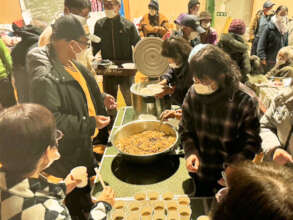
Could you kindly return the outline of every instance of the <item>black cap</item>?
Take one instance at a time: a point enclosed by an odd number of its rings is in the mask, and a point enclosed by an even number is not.
[[[52,35],[53,39],[58,40],[64,39],[68,41],[73,40],[77,40],[81,38],[79,37],[86,37],[86,34],[82,25],[79,20],[72,15],[66,15],[57,19],[53,25],[52,26]]]
[[[270,1],[266,1],[263,6],[263,8],[270,8],[276,4]]]
[[[200,4],[199,0],[190,0],[188,4],[188,7],[189,9],[193,7],[198,4]]]
[[[149,8],[153,8],[157,10],[158,12],[159,8],[159,5],[157,1],[153,0],[151,0],[151,1],[148,6]]]
[[[192,15],[185,15],[182,20],[181,23],[181,25],[186,26],[192,28],[192,29],[200,34],[207,32],[200,26],[200,20],[198,16]]]

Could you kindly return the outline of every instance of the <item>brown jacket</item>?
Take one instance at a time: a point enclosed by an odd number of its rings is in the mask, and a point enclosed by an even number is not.
[[[146,37],[150,34],[155,34],[159,37],[163,37],[167,32],[169,27],[169,22],[167,18],[163,15],[160,12],[159,14],[159,25],[157,26],[153,26],[150,24],[149,15],[149,14],[144,15],[140,22],[140,26],[139,30],[141,34],[142,37]]]

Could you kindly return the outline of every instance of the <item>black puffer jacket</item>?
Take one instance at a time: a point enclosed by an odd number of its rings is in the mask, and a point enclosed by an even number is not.
[[[102,57],[103,59],[118,60],[128,62],[132,62],[132,46],[135,46],[140,39],[138,32],[134,24],[123,17],[117,16],[112,19],[106,17],[101,19],[96,22],[95,27],[95,32],[94,30],[95,35],[101,38],[101,42],[97,44],[98,43],[93,43],[93,53],[94,55],[101,50]]]
[[[66,71],[61,63],[56,59],[52,48],[46,47],[44,48],[35,48],[28,53],[26,62],[31,76],[34,76],[32,81],[30,97],[30,102],[41,104],[49,109],[55,116],[58,129],[64,133],[64,137],[59,144],[59,151],[62,157],[49,168],[48,173],[52,174],[58,177],[64,177],[70,172],[72,168],[79,166],[87,166],[89,174],[93,174],[93,167],[97,165],[93,155],[93,150],[91,137],[94,133],[96,126],[95,118],[89,116],[86,98],[78,82]],[[74,63],[83,75],[86,81],[91,95],[97,115],[107,115],[104,105],[103,97],[95,80],[87,69],[78,63]]]
[[[224,50],[224,51],[230,55],[230,56],[238,65],[242,74],[242,81],[246,81],[246,77],[251,71],[251,66],[248,51],[248,46],[243,38],[239,35],[232,33],[228,33],[226,34],[222,34],[219,43],[218,41],[218,46]]]

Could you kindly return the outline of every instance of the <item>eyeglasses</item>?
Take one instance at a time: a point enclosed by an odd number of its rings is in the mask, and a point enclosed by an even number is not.
[[[59,142],[64,136],[63,132],[59,130],[56,130],[55,138],[56,140],[56,147],[58,147],[59,143]]]
[[[92,47],[91,46],[90,42],[88,40],[87,42],[81,41],[78,40],[77,42],[84,45],[88,48]]]

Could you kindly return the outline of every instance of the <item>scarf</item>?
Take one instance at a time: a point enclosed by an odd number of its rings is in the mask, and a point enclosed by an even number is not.
[[[272,22],[274,23],[278,30],[282,35],[286,34],[288,32],[288,28],[287,24],[288,22],[286,18],[286,20],[284,19],[281,20],[276,18],[278,17],[275,15],[272,18]]]

